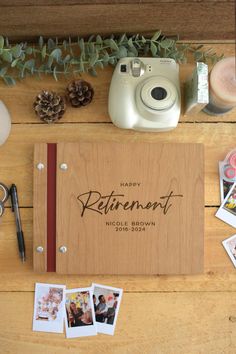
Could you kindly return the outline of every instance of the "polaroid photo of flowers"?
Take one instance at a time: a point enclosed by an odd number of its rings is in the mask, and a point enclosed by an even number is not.
[[[65,286],[63,285],[46,284],[42,283],[36,283],[35,288],[34,310],[33,323],[33,331],[38,331],[59,333],[63,333],[64,316],[65,300]]]

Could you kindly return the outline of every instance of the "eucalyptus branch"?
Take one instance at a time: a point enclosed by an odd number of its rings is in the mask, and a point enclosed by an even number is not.
[[[41,36],[37,45],[31,45],[25,42],[14,44],[10,44],[8,39],[0,35],[0,78],[8,85],[14,85],[18,79],[22,79],[28,76],[47,74],[52,75],[56,81],[62,75],[67,76],[72,74],[77,75],[84,73],[88,73],[95,76],[97,75],[97,69],[102,69],[108,65],[116,65],[119,59],[125,57],[151,56],[154,57],[165,57],[172,58],[180,63],[185,63],[189,55],[193,56],[194,60],[215,63],[224,56],[219,56],[210,49],[205,51],[203,46],[181,43],[176,39],[167,38],[161,34],[161,31],[157,31],[150,39],[138,34],[131,36],[124,34],[117,39],[113,34],[108,38],[103,38],[99,35],[89,37],[88,40],[78,37],[76,41],[71,39],[60,41],[57,38],[54,40],[50,38],[46,42]]]

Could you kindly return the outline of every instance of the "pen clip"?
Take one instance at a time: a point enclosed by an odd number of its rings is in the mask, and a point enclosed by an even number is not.
[[[12,185],[10,189],[11,204],[11,209],[13,213],[14,211],[14,203],[13,194]]]

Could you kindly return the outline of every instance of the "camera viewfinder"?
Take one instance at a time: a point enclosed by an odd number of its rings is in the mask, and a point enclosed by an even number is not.
[[[126,73],[127,71],[127,65],[126,64],[122,64],[120,67],[120,71],[123,73]]]

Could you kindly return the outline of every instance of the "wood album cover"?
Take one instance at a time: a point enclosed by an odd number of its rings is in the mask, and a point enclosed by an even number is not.
[[[79,142],[77,143],[36,144],[34,158],[34,269],[39,272],[50,271],[66,274],[191,274],[203,272],[204,240],[204,149],[202,144],[119,143],[111,142]]]

